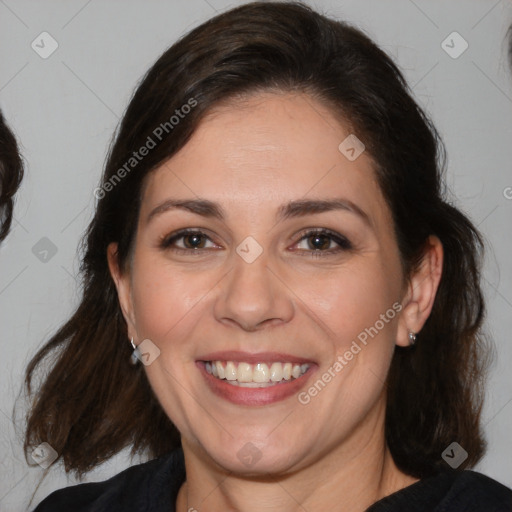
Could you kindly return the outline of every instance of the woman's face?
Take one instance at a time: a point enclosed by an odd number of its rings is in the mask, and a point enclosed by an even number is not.
[[[182,434],[183,447],[236,472],[263,473],[298,469],[329,453],[356,454],[384,424],[385,382],[402,318],[403,277],[391,216],[375,177],[370,158],[364,151],[358,158],[349,141],[339,148],[350,132],[332,116],[327,108],[306,95],[264,94],[253,96],[244,104],[221,107],[205,119],[182,150],[148,177],[143,195],[131,269],[116,282],[130,335],[139,343],[147,339],[161,352],[150,352],[145,369],[151,385],[164,410]],[[337,201],[337,206],[321,208],[314,201]],[[173,207],[171,202],[185,202],[189,207]]]

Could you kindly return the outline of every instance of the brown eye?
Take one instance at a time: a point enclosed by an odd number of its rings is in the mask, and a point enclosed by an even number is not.
[[[344,236],[326,229],[310,231],[303,234],[303,236],[298,242],[307,241],[307,247],[303,250],[299,250],[299,253],[304,252],[314,257],[321,256],[329,256],[344,251],[351,250],[353,247],[349,240]],[[339,247],[331,248],[333,243]]]
[[[163,250],[171,250],[183,253],[192,253],[199,250],[211,248],[205,246],[206,242],[211,239],[204,233],[197,230],[182,230],[163,239],[159,245]],[[176,244],[182,239],[181,246]]]
[[[321,234],[310,235],[307,239],[310,243],[310,247],[314,250],[328,249],[332,241],[332,240],[329,236]]]
[[[180,238],[183,238],[184,244],[187,248],[194,249],[199,248],[203,248],[204,236],[200,233],[194,233],[190,234],[186,234]]]

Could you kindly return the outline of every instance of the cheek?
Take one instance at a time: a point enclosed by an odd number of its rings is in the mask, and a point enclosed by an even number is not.
[[[325,353],[330,352],[317,378],[329,383],[321,394],[322,398],[316,402],[316,407],[322,407],[326,404],[344,404],[346,414],[350,417],[363,417],[381,394],[395,346],[397,320],[400,309],[399,299],[400,281],[393,272],[385,271],[383,266],[374,262],[348,269],[316,283],[316,287],[302,288],[303,293],[308,295],[307,303],[324,326],[324,332],[329,333],[329,341],[320,349]],[[305,399],[319,395],[314,383],[307,390]],[[347,418],[341,417],[336,420],[340,429],[344,427]]]
[[[337,340],[337,344],[343,347],[350,344],[360,333],[364,333],[376,324],[379,332],[387,333],[391,336],[394,329],[396,314],[393,304],[399,300],[399,278],[391,271],[385,271],[384,266],[374,262],[367,261],[360,265],[340,269],[320,279],[310,280],[304,280],[298,289],[297,295],[304,298],[304,302],[308,307]]]
[[[176,334],[184,329],[190,321],[194,308],[199,306],[200,300],[208,292],[208,283],[205,278],[181,273],[164,265],[152,263],[146,264],[142,263],[134,275],[133,298],[138,335],[152,339],[159,345],[171,337],[176,338]]]

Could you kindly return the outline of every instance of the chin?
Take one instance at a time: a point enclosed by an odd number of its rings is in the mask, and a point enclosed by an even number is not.
[[[292,470],[303,459],[297,447],[297,443],[291,443],[286,447],[283,442],[276,442],[270,443],[267,434],[261,436],[260,441],[249,441],[247,435],[242,439],[227,442],[224,449],[219,444],[211,447],[207,444],[203,446],[211,459],[224,470],[248,477],[263,476],[271,474],[283,474]]]
[[[270,457],[264,457],[260,450],[259,455],[256,450],[252,455],[248,451],[239,458],[238,455],[226,457],[225,455],[220,459],[214,458],[215,462],[227,471],[231,472],[244,477],[266,477],[273,474],[284,474],[291,470],[293,463],[288,455],[282,453],[278,455]]]

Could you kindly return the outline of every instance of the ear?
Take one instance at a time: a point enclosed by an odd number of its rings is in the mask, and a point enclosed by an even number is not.
[[[115,284],[121,309],[125,320],[127,324],[128,337],[137,339],[135,318],[133,305],[130,275],[125,272],[120,271],[118,259],[118,244],[113,242],[108,245],[107,250],[107,256],[109,269]]]
[[[396,344],[402,346],[410,346],[409,332],[416,334],[422,329],[431,312],[439,285],[441,279],[443,264],[443,249],[442,244],[438,237],[434,236],[430,236],[426,242],[423,256],[418,268],[413,273],[409,278],[405,294],[402,301],[403,308],[399,319]]]

